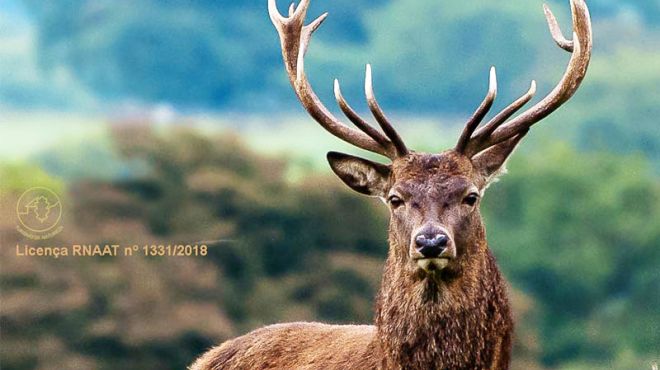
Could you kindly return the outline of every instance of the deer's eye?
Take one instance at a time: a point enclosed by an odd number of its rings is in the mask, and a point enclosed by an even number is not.
[[[388,201],[393,208],[397,208],[404,204],[404,202],[400,197],[395,195],[391,195],[388,199]]]
[[[463,199],[463,203],[468,205],[470,206],[474,206],[478,200],[479,196],[480,195],[474,192],[469,194]]]

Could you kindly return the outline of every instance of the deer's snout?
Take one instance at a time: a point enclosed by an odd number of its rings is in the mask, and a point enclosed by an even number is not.
[[[419,230],[414,239],[414,257],[418,258],[452,258],[453,256],[452,240],[447,231],[443,228],[436,226],[426,226]]]
[[[413,238],[411,248],[411,257],[419,267],[428,273],[444,269],[456,255],[454,246],[450,234],[442,227],[428,224],[419,229]]]
[[[441,254],[446,248],[450,240],[448,236],[442,232],[436,233],[422,233],[418,234],[415,238],[415,243],[417,247],[417,251],[421,253],[424,258],[438,258]]]

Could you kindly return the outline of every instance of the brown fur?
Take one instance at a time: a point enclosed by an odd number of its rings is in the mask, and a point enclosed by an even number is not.
[[[507,369],[509,365],[513,326],[504,282],[485,240],[485,233],[478,206],[469,206],[462,201],[467,193],[476,190],[482,193],[493,173],[499,170],[517,142],[504,143],[500,151],[495,151],[475,162],[453,151],[436,154],[412,153],[395,160],[390,167],[354,157],[336,153],[328,156],[334,171],[352,188],[363,193],[386,199],[393,192],[405,199],[406,207],[390,207],[391,215],[389,231],[390,248],[376,302],[375,326],[345,326],[305,323],[282,324],[265,327],[224,343],[206,353],[191,366],[190,370],[320,369]],[[428,224],[439,225],[450,233],[456,256],[443,270],[427,272],[418,267],[411,257],[414,253],[413,237],[420,228]]]
[[[374,331],[373,326],[346,325],[342,326],[316,323],[292,323],[272,325],[256,330],[246,335],[226,342],[208,352],[193,365],[191,369],[225,370],[292,369],[308,370],[315,369],[348,369],[357,368],[361,369],[376,368],[377,358],[373,345]]]

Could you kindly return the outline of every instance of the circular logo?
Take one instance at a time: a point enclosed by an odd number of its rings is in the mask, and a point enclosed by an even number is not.
[[[50,189],[43,187],[34,187],[25,191],[18,200],[16,210],[19,222],[29,232],[38,234],[37,236],[43,237],[57,226],[61,220],[62,212],[62,205],[59,197]]]

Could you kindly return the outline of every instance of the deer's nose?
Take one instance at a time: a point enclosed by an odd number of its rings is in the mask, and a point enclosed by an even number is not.
[[[437,258],[446,248],[449,242],[449,237],[445,233],[439,232],[441,233],[422,233],[418,234],[415,238],[415,242],[417,247],[417,251],[422,254],[426,258]]]

